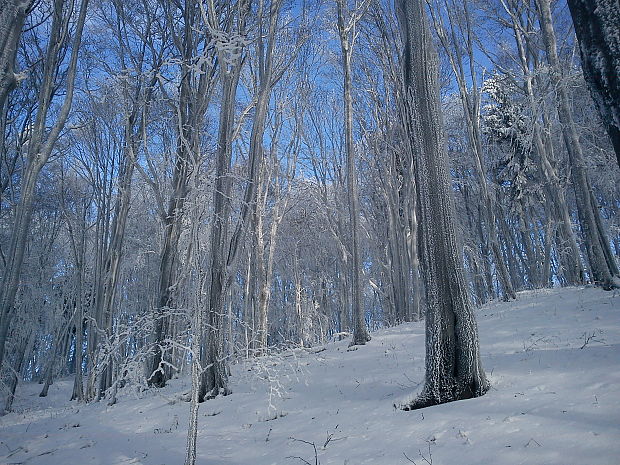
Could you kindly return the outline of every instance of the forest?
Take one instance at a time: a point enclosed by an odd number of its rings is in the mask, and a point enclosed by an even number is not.
[[[422,333],[420,350],[413,355],[424,362],[413,397],[386,402],[400,413],[480,397],[480,406],[496,382],[485,370],[476,315],[484,309],[518,307],[522,298],[580,289],[593,299],[615,299],[620,281],[620,5],[613,0],[0,0],[0,416],[18,415],[14,400],[37,384],[36,397],[46,398],[56,384],[66,383],[69,405],[113,407],[162,392],[183,381],[183,451],[186,465],[200,463],[202,428],[209,405],[235,398],[235,381],[248,365],[282,397],[280,379],[267,368],[297,354],[317,354],[333,343],[345,356],[360,357],[400,328],[418,328]],[[298,438],[315,455],[289,455],[289,463],[319,463],[318,443]],[[430,442],[414,457],[403,453],[409,463],[432,463]],[[583,349],[604,339],[584,329]],[[338,435],[335,429],[322,450]]]

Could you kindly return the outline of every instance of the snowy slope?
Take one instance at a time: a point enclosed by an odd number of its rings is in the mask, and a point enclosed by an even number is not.
[[[200,405],[199,464],[251,465],[315,463],[314,442],[320,464],[428,464],[548,464],[569,465],[620,464],[620,295],[587,288],[522,292],[516,302],[490,304],[478,311],[483,361],[493,387],[485,397],[409,412],[397,410],[392,405],[413,396],[424,376],[424,332],[422,323],[403,325],[374,333],[369,345],[347,352],[347,340],[326,345],[325,350],[299,351],[233,368],[233,395]],[[162,390],[145,393],[140,400],[128,393],[113,407],[101,404],[81,405],[69,402],[72,380],[60,380],[51,387],[49,398],[39,399],[40,385],[20,386],[14,412],[0,419],[0,464],[119,464],[170,465],[183,463],[189,405],[178,398],[188,390],[188,380],[176,380]]]

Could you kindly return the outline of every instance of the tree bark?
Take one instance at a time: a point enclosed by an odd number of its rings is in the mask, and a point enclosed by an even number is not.
[[[407,112],[404,116],[412,143],[420,212],[420,225],[422,244],[422,257],[426,294],[426,372],[424,388],[416,399],[402,408],[408,410],[482,395],[490,388],[480,361],[477,326],[464,277],[461,248],[457,244],[453,202],[447,165],[440,107],[438,77],[438,60],[425,12],[425,3],[421,0],[396,0],[396,8],[404,45],[403,66]]]
[[[347,179],[347,195],[350,223],[352,247],[351,254],[352,255],[351,268],[353,335],[350,345],[363,345],[371,339],[366,327],[361,278],[362,272],[362,265],[360,247],[360,233],[359,229],[360,213],[355,152],[353,137],[353,110],[351,65],[353,42],[350,37],[349,28],[355,24],[345,25],[345,9],[344,0],[336,0],[338,19],[338,29],[341,47],[344,94],[345,141]],[[354,20],[349,17],[349,22]]]
[[[616,0],[567,0],[580,48],[581,64],[585,79],[590,89],[592,96],[608,134],[617,158],[617,162],[620,167],[620,35],[618,31],[620,23],[620,2]]]
[[[20,37],[22,33],[23,25],[34,0],[2,0],[0,3],[0,113],[2,115],[7,98],[10,93],[16,86],[20,77],[15,72],[15,61]],[[0,136],[4,137],[4,132]]]
[[[208,308],[206,361],[204,359],[204,371],[201,378],[199,401],[214,397],[221,393],[225,395],[230,393],[226,365],[219,343],[219,334],[221,327],[221,316],[224,310],[224,299],[228,276],[227,260],[230,250],[227,246],[230,215],[230,198],[232,186],[231,172],[232,131],[234,120],[234,106],[241,65],[237,63],[230,71],[226,71],[222,79],[222,90],[223,96],[220,111],[218,141],[216,157],[215,184],[213,198],[213,221],[210,240],[211,247],[210,268],[210,277],[208,294]]]

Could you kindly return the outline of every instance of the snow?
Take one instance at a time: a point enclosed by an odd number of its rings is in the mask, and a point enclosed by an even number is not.
[[[233,394],[202,403],[199,415],[198,463],[220,465],[315,464],[314,442],[320,464],[423,464],[432,461],[433,465],[452,464],[619,464],[620,458],[620,295],[591,288],[574,288],[522,292],[514,302],[490,304],[477,311],[483,362],[493,388],[484,397],[408,412],[397,410],[392,405],[412,398],[424,377],[424,323],[407,324],[375,332],[370,343],[349,352],[346,341],[331,343],[322,348],[294,351],[233,367]],[[13,412],[0,419],[0,464],[120,464],[169,465],[183,463],[189,404],[179,399],[189,390],[189,379],[174,379],[166,388],[143,393],[140,399],[130,392],[121,393],[118,404],[110,407],[102,403],[86,405],[70,402],[72,379],[59,380],[50,387],[48,398],[38,398],[39,384],[20,385]]]

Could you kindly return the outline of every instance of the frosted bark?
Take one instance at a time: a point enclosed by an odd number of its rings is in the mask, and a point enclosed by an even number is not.
[[[362,345],[371,340],[367,330],[364,316],[365,312],[364,307],[361,282],[362,266],[360,248],[360,233],[359,229],[360,213],[355,151],[353,139],[353,111],[351,63],[354,34],[352,40],[350,30],[355,27],[355,23],[362,12],[363,4],[347,21],[345,26],[345,7],[344,0],[336,0],[338,20],[338,30],[341,48],[344,94],[345,142],[347,181],[347,195],[352,243],[351,247],[352,303],[353,334],[351,345]]]
[[[220,67],[220,77],[222,88],[217,144],[215,156],[215,184],[213,194],[213,216],[210,239],[209,275],[206,307],[207,319],[206,331],[207,341],[204,350],[203,370],[199,387],[199,401],[214,397],[220,394],[226,395],[230,393],[228,385],[228,369],[223,351],[222,324],[226,311],[226,297],[231,277],[231,267],[236,261],[240,244],[250,218],[250,209],[247,200],[253,197],[255,178],[250,178],[244,197],[246,201],[242,207],[241,218],[230,239],[228,239],[231,210],[230,202],[232,189],[231,163],[235,108],[237,89],[243,64],[242,55],[244,43],[237,44],[230,42],[224,43],[217,50]],[[236,33],[240,38],[245,32],[245,25],[250,6],[250,2],[239,2],[236,21]],[[220,33],[212,0],[209,5],[209,23],[211,32],[216,35]],[[255,160],[250,160],[251,170],[255,177],[257,164]]]
[[[420,209],[420,225],[422,244],[422,257],[426,294],[426,372],[424,388],[417,398],[403,408],[409,410],[460,399],[475,397],[484,394],[489,386],[480,361],[477,326],[464,277],[461,250],[457,243],[454,219],[454,208],[447,166],[439,102],[438,61],[422,0],[396,0],[396,8],[404,45],[403,62],[407,112],[405,116],[413,149],[413,156]]]
[[[580,46],[581,63],[585,79],[589,86],[592,96],[611,141],[617,158],[617,162],[620,167],[620,32],[620,2],[616,0],[567,0],[575,28],[575,32]]]
[[[218,144],[216,154],[215,186],[213,197],[213,221],[210,240],[211,249],[210,266],[210,277],[208,297],[207,345],[199,397],[200,401],[215,396],[228,393],[228,376],[219,341],[219,335],[221,327],[221,320],[224,310],[225,287],[228,279],[227,266],[227,241],[230,218],[230,198],[232,186],[230,171],[232,143],[232,131],[234,119],[234,106],[238,81],[240,73],[240,66],[236,66],[232,71],[226,72],[222,79],[223,98],[220,113]]]
[[[17,50],[19,41],[24,23],[29,10],[33,2],[32,0],[2,0],[0,3],[0,114],[3,113],[6,100],[9,94],[15,87],[21,77],[16,74],[14,69]]]
[[[440,41],[449,58],[451,66],[456,77],[461,101],[466,122],[469,145],[474,155],[474,161],[482,196],[481,200],[484,223],[490,247],[502,287],[504,300],[515,299],[516,295],[513,286],[501,249],[495,213],[495,201],[493,193],[489,189],[485,164],[483,157],[483,149],[479,118],[481,97],[474,68],[475,59],[474,52],[471,20],[468,2],[464,1],[462,10],[457,13],[451,13],[456,7],[455,3],[446,4],[448,27],[444,26],[441,9],[432,14],[433,22],[438,31]],[[469,65],[469,73],[465,72],[465,57]],[[460,29],[460,34],[457,39],[456,28]],[[460,18],[453,18],[454,14],[460,14]],[[461,43],[461,36],[465,39],[465,44]]]

